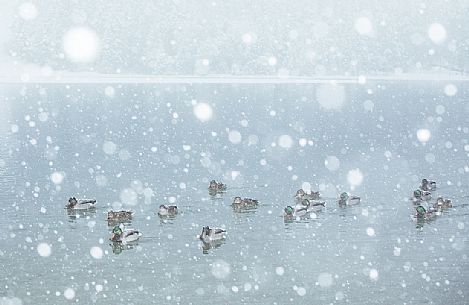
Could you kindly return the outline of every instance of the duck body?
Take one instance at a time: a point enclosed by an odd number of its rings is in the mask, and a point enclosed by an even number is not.
[[[296,193],[294,197],[297,201],[308,200],[318,200],[320,199],[320,195],[319,191],[316,192],[312,191],[309,193],[305,192],[303,189],[299,189]]]
[[[310,202],[308,205],[298,204],[293,207],[289,205],[284,210],[283,218],[287,219],[300,218],[305,216],[312,212],[316,212],[321,210],[325,205],[325,203],[323,202]]]
[[[414,215],[412,215],[412,219],[416,221],[428,220],[432,220],[433,219],[441,213],[437,210],[433,209],[424,209],[426,208],[421,205],[418,205],[415,209],[416,211]]]
[[[422,179],[421,186],[420,184],[420,189],[424,191],[432,191],[436,190],[436,182],[434,181],[430,181],[426,179]]]
[[[208,188],[210,192],[222,192],[226,191],[227,187],[226,185],[220,182],[215,181],[217,180],[212,180],[210,183]]]
[[[203,227],[202,232],[199,236],[199,239],[203,241],[205,243],[210,243],[214,241],[217,241],[222,240],[226,238],[226,230],[221,229],[217,228],[211,228],[207,226]]]
[[[174,205],[169,205],[161,204],[158,210],[158,215],[163,216],[173,216],[177,214],[178,212],[178,207]]]
[[[115,226],[113,229],[112,234],[110,239],[112,242],[116,242],[127,243],[137,241],[142,235],[138,230],[134,229],[122,229],[122,226]]]
[[[111,211],[113,210],[109,211],[108,212],[107,220],[110,221],[116,221],[129,220],[132,218],[133,212],[131,211],[127,211],[123,210],[119,211]]]
[[[258,200],[254,199],[248,198],[235,197],[233,201],[232,206],[237,207],[254,207],[258,205]]]
[[[79,200],[74,197],[70,197],[72,198],[69,198],[68,203],[66,207],[69,209],[78,210],[85,210],[95,208],[96,200],[94,199],[81,199]]]
[[[435,208],[442,209],[447,209],[452,207],[452,203],[450,199],[445,199],[442,197],[438,197],[436,203],[434,205]]]
[[[356,196],[350,195],[346,192],[343,192],[340,196],[338,203],[340,206],[355,205],[360,203],[361,199],[359,196]]]
[[[293,207],[291,206],[287,206],[284,210],[284,215],[283,215],[286,220],[291,220],[295,218],[301,218],[305,216],[311,212],[312,210],[302,205],[297,205]]]
[[[308,212],[314,212],[322,210],[325,206],[325,202],[312,201],[308,201],[307,208]]]

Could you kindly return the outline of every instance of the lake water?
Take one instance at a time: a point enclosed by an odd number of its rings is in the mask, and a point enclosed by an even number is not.
[[[465,84],[402,82],[398,83],[372,82],[364,85],[101,85],[5,85],[0,87],[0,267],[0,304],[305,304],[469,304],[469,189],[469,87]],[[425,176],[438,182],[437,194],[453,199],[454,207],[432,222],[416,223],[411,220],[412,207],[407,199]],[[123,248],[111,245],[106,213],[111,208],[131,209],[135,212],[133,220],[125,226],[139,229],[143,235],[138,243]],[[293,194],[302,186],[320,191],[327,203],[327,208],[307,218],[287,222],[281,217],[284,206],[293,204]],[[196,238],[205,225],[226,228],[227,240],[208,249]],[[70,196],[98,199],[96,211],[69,213],[64,208]],[[261,205],[256,209],[238,212],[230,206],[234,196],[257,198]],[[339,208],[335,199],[342,190],[362,197],[361,205]],[[211,179],[221,180],[230,186],[225,194],[215,198],[208,196],[207,187]],[[156,213],[159,204],[177,204],[180,212],[174,219],[160,219]],[[336,109],[325,109],[328,99]]]

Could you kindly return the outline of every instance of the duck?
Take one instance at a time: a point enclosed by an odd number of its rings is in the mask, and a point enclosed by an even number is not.
[[[177,214],[178,213],[178,209],[177,206],[171,205],[170,206],[166,205],[161,205],[159,206],[158,215],[163,216],[173,216]]]
[[[442,197],[438,197],[436,203],[434,205],[436,208],[443,209],[451,208],[452,207],[452,203],[450,199],[445,199]]]
[[[125,243],[137,241],[142,235],[138,230],[134,229],[127,229],[123,230],[123,226],[121,225],[117,225],[113,228],[112,233],[112,235],[110,239],[112,242],[118,242]]]
[[[211,180],[208,189],[212,192],[221,192],[226,191],[227,187],[226,185],[220,182],[218,182],[215,180]]]
[[[294,207],[290,206],[288,206],[284,208],[284,215],[283,215],[285,219],[290,219],[297,218],[305,216],[308,212],[308,208],[306,207],[302,207],[298,206]]]
[[[434,219],[438,214],[439,216],[439,212],[433,209],[426,210],[422,205],[419,205],[415,208],[416,212],[412,218],[415,220],[429,220]]]
[[[360,203],[361,198],[358,196],[352,196],[347,193],[348,192],[344,192],[340,194],[340,198],[339,199],[338,204],[342,206],[347,205],[352,205]]]
[[[107,220],[110,221],[114,221],[129,220],[132,218],[133,212],[131,211],[127,211],[123,210],[119,211],[111,211],[113,210],[109,211],[108,212]]]
[[[68,209],[79,210],[85,210],[93,208],[95,208],[96,200],[94,199],[84,199],[78,200],[74,197],[70,197],[72,198],[69,198],[68,203],[66,206]]]
[[[299,189],[296,193],[294,197],[295,199],[300,200],[305,200],[303,199],[312,200],[316,200],[320,199],[320,195],[319,191],[316,192],[312,191],[309,193],[305,192],[303,189]]]
[[[426,179],[422,179],[420,187],[421,190],[426,191],[432,191],[436,190],[436,182],[434,181],[430,181]]]
[[[202,230],[202,232],[199,236],[199,239],[206,243],[211,243],[209,242],[215,241],[222,240],[226,238],[226,230],[225,230],[218,228],[211,228],[208,226],[204,226]]]
[[[235,197],[233,201],[232,206],[241,207],[250,207],[257,206],[258,204],[258,200],[254,199],[246,198],[242,199],[241,197]]]
[[[418,204],[424,201],[427,201],[431,199],[431,193],[428,191],[423,191],[419,189],[418,189],[413,192],[413,196],[411,199],[414,204]]]

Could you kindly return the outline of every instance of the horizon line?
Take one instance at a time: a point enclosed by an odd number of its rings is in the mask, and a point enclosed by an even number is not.
[[[109,84],[113,83],[132,84],[239,84],[328,84],[332,83],[345,84],[365,84],[370,81],[469,81],[469,76],[461,73],[413,73],[406,73],[386,75],[359,75],[353,76],[331,75],[303,76],[280,76],[258,75],[225,75],[221,74],[203,75],[159,75],[137,74],[104,74],[83,72],[81,73],[56,73],[52,76],[35,75],[31,76],[27,74],[20,76],[13,77],[5,76],[0,76],[0,84]]]

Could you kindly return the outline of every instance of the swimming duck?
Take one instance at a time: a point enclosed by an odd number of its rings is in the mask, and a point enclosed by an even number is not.
[[[436,190],[436,182],[427,180],[428,179],[422,179],[420,187],[421,190],[426,191],[432,191]]]
[[[296,193],[294,197],[298,200],[305,200],[303,199],[312,200],[316,200],[320,199],[320,195],[319,191],[316,192],[312,191],[309,194],[304,191],[303,189],[299,189]]]
[[[221,229],[217,228],[209,228],[209,226],[205,226],[205,228],[204,226],[201,235],[200,233],[199,239],[206,243],[209,243],[213,241],[225,239],[226,238],[225,236],[226,230]]]
[[[352,205],[360,203],[361,198],[358,196],[351,196],[346,192],[344,192],[340,194],[340,198],[339,199],[338,204],[342,206],[345,205]]]
[[[68,204],[65,206],[69,209],[80,210],[84,210],[92,208],[95,208],[96,199],[84,199],[78,200],[74,197],[71,197],[70,199],[69,197]]]
[[[431,199],[431,193],[428,191],[423,191],[419,189],[418,189],[413,192],[413,196],[411,199],[414,204],[417,204],[423,201],[427,201]]]
[[[439,214],[438,211],[432,209],[427,211],[423,206],[419,205],[415,208],[416,210],[416,212],[414,216],[413,214],[413,219],[416,220],[430,220],[434,218]]]
[[[111,211],[113,210],[109,211],[108,212],[107,220],[110,221],[115,221],[130,220],[132,217],[133,212],[131,211],[127,211],[123,210],[119,211]]]
[[[450,208],[452,207],[452,203],[450,199],[445,199],[442,197],[438,197],[436,203],[435,202],[434,206],[441,209],[445,209]]]
[[[258,204],[258,200],[254,199],[246,198],[242,199],[241,197],[235,197],[232,204],[233,206],[242,207],[248,207],[257,206]]]
[[[113,242],[119,242],[126,243],[136,241],[143,235],[137,230],[135,229],[127,229],[123,230],[122,227],[124,226],[120,225],[118,225],[114,227],[112,231],[112,235],[110,239]]]
[[[178,209],[177,206],[172,205],[172,206],[165,205],[161,205],[159,206],[158,215],[163,216],[173,216],[177,214],[178,213]]]
[[[222,192],[226,190],[226,185],[220,182],[214,181],[216,180],[211,180],[210,183],[209,187],[209,191],[216,192]]]
[[[303,207],[297,206],[295,208],[291,206],[288,206],[284,208],[284,215],[283,215],[285,219],[291,219],[304,216],[308,213],[308,209],[307,207]]]

